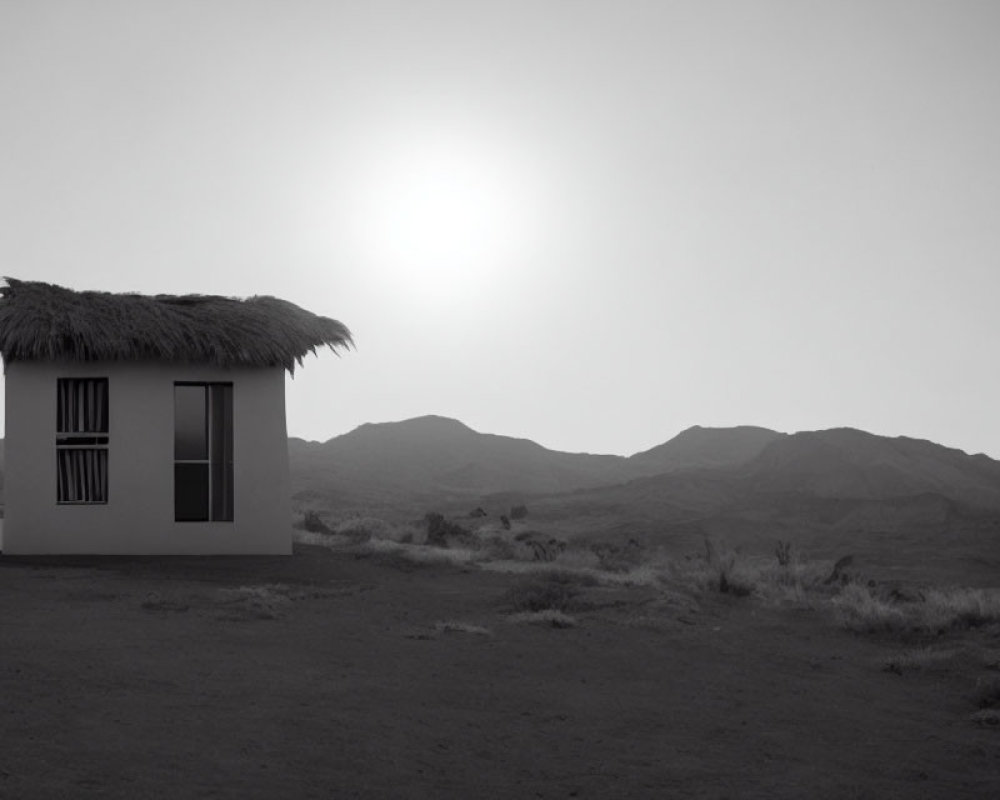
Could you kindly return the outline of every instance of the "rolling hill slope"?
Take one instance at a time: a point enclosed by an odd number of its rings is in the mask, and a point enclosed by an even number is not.
[[[628,478],[625,459],[617,456],[563,453],[548,450],[529,440],[478,433],[458,421],[436,416],[427,416],[400,422],[363,425],[351,432],[321,444],[290,440],[290,460],[294,493],[301,498],[331,492],[339,503],[354,501],[362,505],[383,504],[392,507],[423,502],[445,502],[472,499],[494,491],[554,493],[609,484]]]
[[[631,457],[551,451],[529,440],[476,432],[455,419],[428,416],[399,422],[364,425],[347,434],[319,444],[291,438],[289,445],[293,490],[299,502],[318,501],[324,497],[336,505],[404,507],[416,503],[443,505],[472,502],[483,496],[501,493],[545,495],[618,484],[644,476],[676,472],[697,466],[725,468],[739,465],[759,454],[767,444],[785,435],[759,428],[716,429],[693,427],[662,445]]]

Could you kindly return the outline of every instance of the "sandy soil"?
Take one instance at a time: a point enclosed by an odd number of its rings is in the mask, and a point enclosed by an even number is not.
[[[1000,729],[974,724],[971,692],[988,667],[974,655],[946,667],[893,674],[882,667],[904,643],[841,631],[818,612],[768,608],[749,598],[661,596],[646,590],[592,590],[592,609],[575,614],[579,625],[563,629],[510,623],[501,608],[512,576],[446,566],[418,566],[300,546],[288,559],[0,559],[0,798],[47,798],[988,798],[1000,797]],[[995,630],[956,634],[956,643],[973,655],[1000,647]]]

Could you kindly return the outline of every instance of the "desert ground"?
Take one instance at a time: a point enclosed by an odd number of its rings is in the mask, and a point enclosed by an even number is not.
[[[653,572],[639,560],[618,572],[531,562],[507,570],[476,559],[412,557],[432,548],[394,544],[376,547],[332,535],[326,547],[317,533],[284,558],[0,558],[0,798],[616,798],[1000,798],[1000,624],[989,614],[919,628],[895,618],[870,625],[833,602],[846,588],[812,581],[813,591],[801,591],[806,571],[769,593],[763,579],[739,592],[740,575],[721,593],[707,555],[690,554],[671,570]],[[917,608],[917,589],[896,588],[896,603],[902,610]],[[864,597],[877,590],[852,576]]]

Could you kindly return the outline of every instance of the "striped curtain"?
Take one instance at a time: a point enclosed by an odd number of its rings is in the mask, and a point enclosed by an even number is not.
[[[57,450],[57,467],[58,493],[57,497],[59,502],[81,502],[98,503],[107,502],[108,492],[108,450],[104,449],[61,448]]]
[[[58,379],[57,430],[61,433],[108,433],[108,381],[105,377],[96,379]]]

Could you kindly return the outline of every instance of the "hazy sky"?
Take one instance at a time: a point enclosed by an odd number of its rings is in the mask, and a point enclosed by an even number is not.
[[[994,1],[586,2],[276,1],[59,2],[0,0],[0,274],[87,289],[157,293],[274,294],[351,326],[358,350],[311,359],[287,386],[289,433],[326,440],[360,425],[432,413],[457,417],[477,430],[526,437],[556,449],[627,454],[658,444],[688,426],[762,425],[784,431],[850,426],[888,435],[909,435],[1000,458],[1000,4]]]

